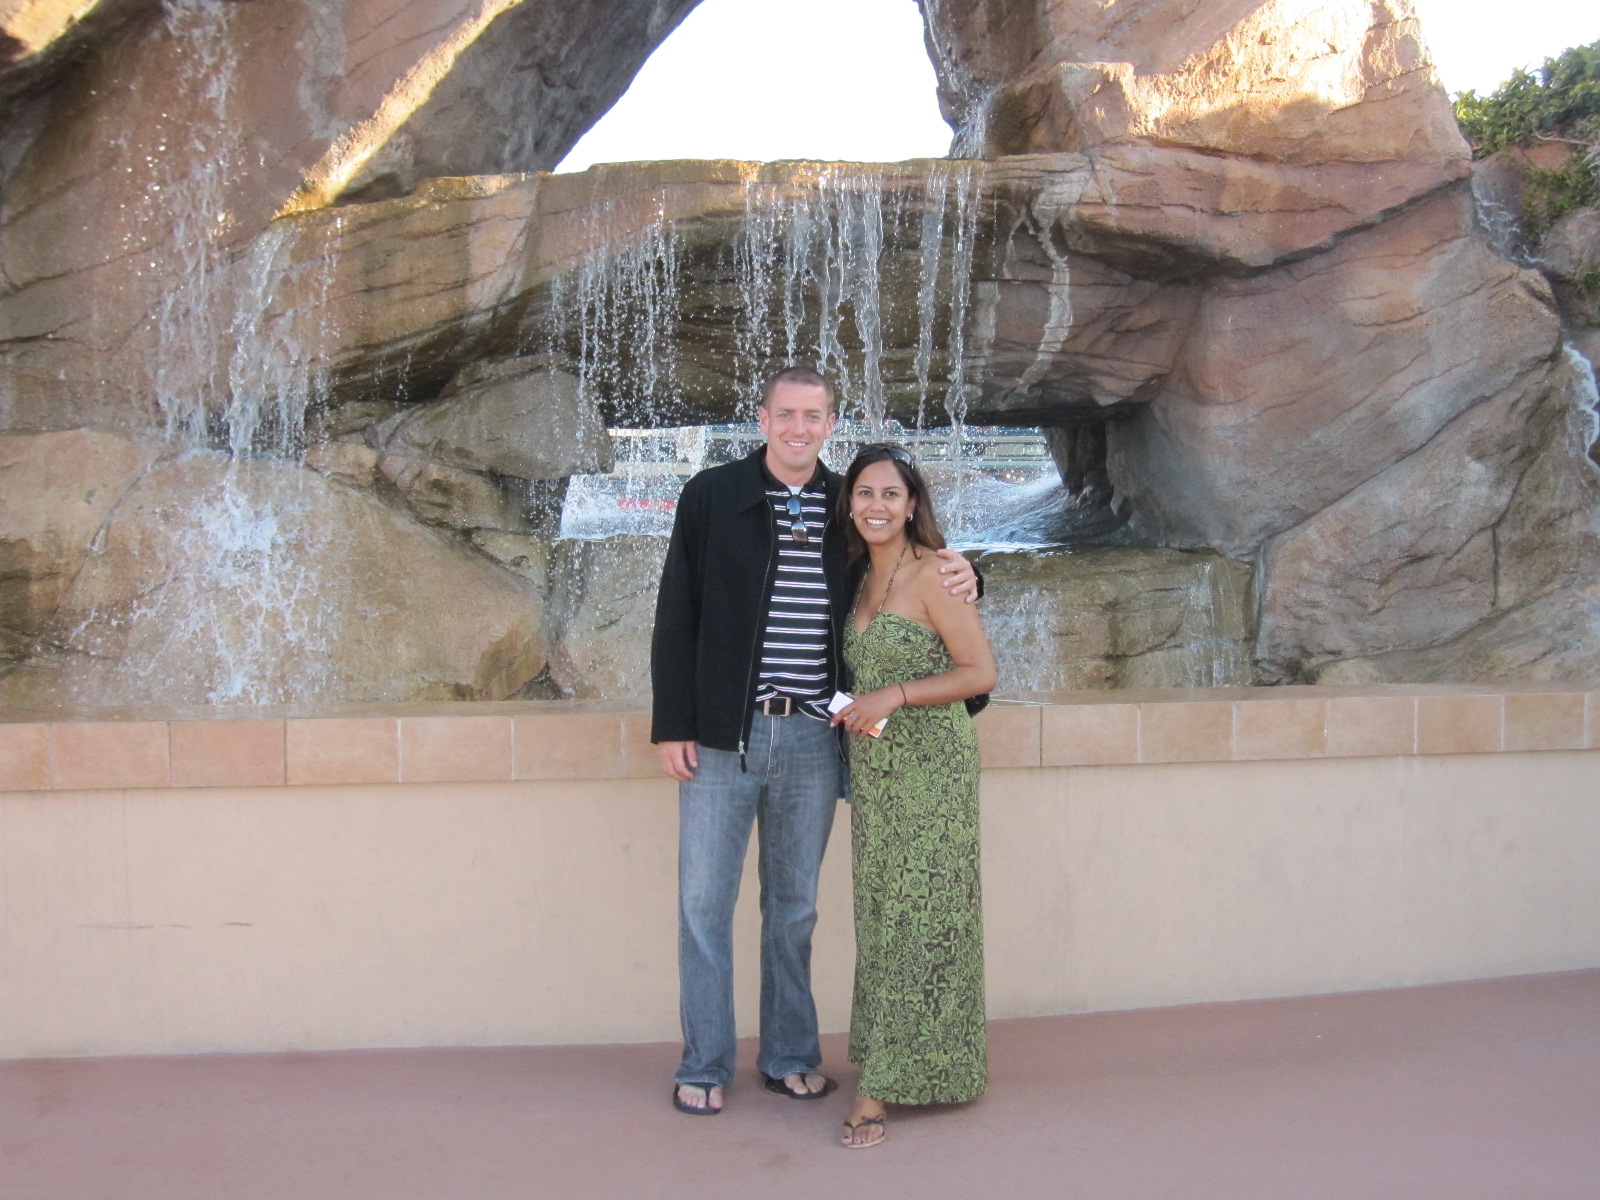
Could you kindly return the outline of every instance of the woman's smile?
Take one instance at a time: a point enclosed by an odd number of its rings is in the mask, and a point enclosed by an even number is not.
[[[885,461],[870,464],[860,472],[851,492],[852,514],[858,532],[867,544],[881,544],[900,535],[914,509],[906,487],[893,463]]]

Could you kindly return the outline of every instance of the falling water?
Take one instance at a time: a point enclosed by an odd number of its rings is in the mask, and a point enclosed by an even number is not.
[[[165,280],[152,320],[156,338],[154,390],[165,420],[166,436],[176,450],[212,447],[238,459],[258,455],[291,456],[299,452],[306,408],[326,387],[326,381],[306,367],[305,347],[313,343],[311,324],[326,321],[329,262],[293,263],[294,233],[288,226],[273,227],[240,249],[227,186],[245,170],[240,151],[245,131],[230,109],[239,66],[229,27],[236,7],[224,0],[166,0],[165,36],[183,46],[187,62],[173,110],[184,118],[154,130],[149,158],[152,174],[148,203],[158,208],[152,223],[170,228],[170,237],[152,258],[149,270]],[[271,327],[263,319],[275,295],[293,287],[297,305]]]
[[[949,543],[964,549],[1046,549],[1070,540],[1099,536],[1083,514],[1075,513],[1041,435],[1027,430],[965,427],[957,468],[949,466],[951,441],[939,431],[922,438],[892,419],[876,430],[866,422],[843,420],[837,425],[827,453],[831,462],[847,462],[862,444],[883,438],[909,445],[920,460],[931,487],[942,530]],[[676,499],[685,479],[703,467],[739,458],[763,442],[756,423],[706,427],[611,430],[617,463],[609,475],[575,475],[567,492],[561,525],[562,538],[601,538],[618,534],[667,536],[671,528]]]
[[[1564,358],[1572,369],[1578,398],[1577,413],[1581,426],[1581,448],[1590,462],[1600,470],[1600,416],[1600,389],[1597,385],[1595,365],[1573,345],[1568,343],[1563,346]]]
[[[680,268],[682,253],[677,234],[660,202],[643,229],[618,232],[625,216],[616,201],[609,199],[592,207],[585,215],[587,252],[573,278],[562,277],[553,282],[550,306],[553,343],[576,342],[578,376],[586,403],[598,395],[611,398],[620,411],[631,414],[653,414],[668,400],[677,379],[677,326],[681,319]]]
[[[300,461],[307,408],[327,392],[328,379],[308,364],[305,349],[330,332],[311,328],[329,322],[330,259],[293,262],[294,230],[285,226],[270,228],[252,244],[242,261],[229,328],[231,344],[223,416],[228,464],[217,485],[194,510],[188,573],[164,599],[164,620],[198,642],[216,667],[207,701],[266,703],[319,695],[325,682],[326,663],[340,635],[338,610],[326,602],[342,559],[330,524],[319,513],[322,484],[311,475],[276,464]],[[274,324],[261,319],[273,295],[291,288],[300,301]],[[279,677],[276,668],[289,648],[300,667],[293,682]]]
[[[236,173],[240,131],[229,116],[229,99],[239,65],[228,35],[231,7],[219,0],[167,0],[166,33],[171,41],[184,45],[192,66],[180,75],[174,112],[187,114],[182,123],[163,123],[152,131],[152,153],[146,158],[154,170],[147,201],[169,220],[173,236],[152,255],[151,274],[169,276],[172,284],[161,291],[154,319],[157,341],[154,388],[170,442],[190,446],[206,444],[210,415],[218,411],[221,388],[215,365],[223,340],[221,276],[226,264],[226,237],[232,220],[227,207],[227,181]]]
[[[148,148],[150,223],[171,233],[152,253],[150,270],[165,282],[152,319],[156,345],[153,385],[170,451],[123,504],[160,515],[97,545],[79,583],[80,608],[66,643],[84,659],[114,662],[111,673],[91,673],[80,700],[114,704],[155,698],[266,703],[317,697],[323,690],[326,659],[339,637],[338,611],[326,598],[342,558],[317,494],[325,485],[299,467],[307,409],[325,394],[329,381],[306,364],[329,319],[330,259],[296,262],[294,229],[277,225],[241,246],[227,190],[243,170],[243,131],[230,103],[239,67],[230,26],[237,8],[223,0],[167,0],[164,34],[184,47],[186,66],[171,119],[154,129]],[[115,577],[138,578],[131,600],[120,595]],[[128,537],[159,540],[159,550],[116,542]]]
[[[1010,530],[1029,535],[1048,525],[1056,536],[1072,522],[1035,493],[1059,491],[1059,481],[1041,439],[1032,438],[1036,460],[996,472],[982,456],[993,435],[966,433],[966,415],[977,391],[969,382],[974,271],[981,209],[974,163],[948,162],[908,181],[889,168],[831,165],[751,170],[742,182],[742,221],[718,265],[688,264],[689,251],[656,201],[653,219],[638,223],[635,209],[605,200],[586,215],[590,251],[572,284],[558,284],[554,338],[573,348],[585,385],[631,422],[659,426],[664,405],[671,412],[674,355],[682,324],[695,322],[688,279],[703,288],[708,274],[735,299],[723,316],[731,330],[731,362],[723,368],[734,384],[740,416],[752,419],[762,379],[779,364],[812,361],[837,384],[842,417],[829,458],[847,460],[856,444],[888,437],[906,442],[928,463],[948,535],[965,544],[986,543]],[[574,478],[562,518],[563,537],[593,537],[616,533],[664,533],[670,528],[672,500],[687,473],[736,454],[734,426],[716,428],[712,459],[678,456],[645,429],[612,431],[620,447],[617,469],[609,476]],[[1065,338],[1071,306],[1053,306],[1051,332]],[[753,425],[744,429],[745,445],[760,442]],[[891,403],[910,423],[891,417]]]
[[[1489,237],[1491,247],[1502,256],[1523,265],[1530,265],[1524,231],[1518,214],[1497,201],[1484,186],[1483,176],[1475,171],[1471,180],[1471,189],[1479,221]]]
[[[943,90],[956,104],[955,134],[951,149],[952,158],[980,158],[986,155],[990,115],[996,95],[995,86],[980,81],[962,62],[953,45],[942,12],[942,0],[921,0],[927,34],[926,40]]]
[[[1035,554],[1013,551],[981,556],[986,579],[984,622],[1005,690],[1040,693],[1077,689],[1205,687],[1244,684],[1250,681],[1250,566],[1207,552],[1126,548]]]
[[[751,415],[760,380],[774,365],[809,356],[836,383],[846,415],[859,416],[881,429],[887,408],[884,380],[883,275],[886,233],[885,208],[890,207],[888,236],[893,236],[899,213],[879,171],[859,172],[826,166],[804,187],[747,180],[744,190],[745,223],[734,252],[741,313],[736,326],[736,378]]]
[[[739,417],[753,418],[761,380],[780,365],[810,361],[835,382],[843,414],[881,431],[891,409],[891,392],[906,397],[914,386],[919,430],[927,423],[929,404],[936,396],[944,407],[935,425],[959,424],[969,402],[965,358],[979,207],[972,165],[952,162],[934,170],[927,181],[886,175],[883,168],[827,164],[748,172],[742,188],[743,222],[709,264],[674,226],[660,197],[649,220],[637,221],[637,207],[612,200],[598,202],[585,214],[587,250],[579,269],[552,285],[550,342],[573,356],[586,395],[602,398],[620,420],[641,426],[661,425],[677,409],[684,325],[708,321],[728,327],[731,341],[715,363],[695,367],[727,377]],[[688,311],[690,295],[714,292],[729,298],[719,312]]]

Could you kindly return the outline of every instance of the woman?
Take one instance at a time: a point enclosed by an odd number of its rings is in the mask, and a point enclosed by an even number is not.
[[[978,751],[975,731],[962,700],[993,688],[996,668],[975,609],[940,587],[934,551],[944,547],[924,480],[903,447],[876,444],[862,449],[848,470],[840,497],[847,547],[862,576],[844,634],[844,654],[857,695],[833,719],[850,733],[853,861],[857,958],[849,1056],[862,1067],[859,1092],[840,1140],[850,1149],[874,1146],[886,1138],[886,1105],[972,1101],[986,1088],[986,1051],[978,849]],[[886,718],[880,737],[869,732]]]

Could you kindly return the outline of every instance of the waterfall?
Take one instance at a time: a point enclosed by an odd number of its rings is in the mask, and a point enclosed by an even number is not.
[[[336,309],[329,301],[341,218],[335,213],[328,217],[334,231],[321,239],[322,255],[297,262],[297,229],[286,221],[273,224],[249,246],[236,271],[233,310],[228,328],[227,395],[223,414],[230,457],[270,457],[297,460],[303,455],[305,421],[311,406],[327,398],[330,382],[323,370],[313,366],[307,349],[337,343]],[[292,294],[294,303],[274,303],[275,298]],[[274,308],[280,314],[270,322],[262,315]]]
[[[735,322],[736,372],[743,416],[753,416],[760,382],[775,366],[808,356],[834,383],[845,415],[859,416],[880,431],[886,414],[881,268],[885,246],[885,185],[881,170],[857,172],[826,165],[799,186],[748,179],[744,187],[745,226],[733,249],[740,309]]]
[[[814,164],[749,165],[739,183],[738,224],[709,254],[698,229],[674,230],[669,195],[597,202],[584,215],[588,249],[579,268],[554,283],[548,333],[553,347],[565,346],[590,392],[639,429],[613,429],[620,460],[611,477],[575,477],[567,494],[561,536],[592,538],[618,533],[664,534],[671,525],[671,504],[686,474],[758,443],[753,424],[718,426],[710,459],[704,429],[695,456],[680,455],[662,437],[678,410],[672,376],[680,361],[673,349],[717,319],[727,331],[721,362],[693,361],[700,384],[713,364],[729,382],[735,416],[753,422],[762,381],[774,368],[794,361],[815,362],[836,384],[842,410],[829,461],[845,462],[858,444],[887,437],[910,444],[928,468],[947,536],[965,544],[1054,541],[1085,523],[1053,501],[1061,485],[1042,442],[1034,439],[1038,462],[1019,462],[1008,447],[1004,481],[986,467],[993,437],[968,432],[965,417],[976,396],[968,348],[986,348],[974,287],[983,208],[977,163],[943,162],[909,177],[890,165]],[[1041,370],[1064,342],[1072,325],[1068,270],[1062,259],[1050,286],[1050,319],[1039,354]]]
[[[162,289],[154,315],[157,344],[153,384],[169,442],[189,446],[207,444],[223,390],[216,365],[225,327],[220,316],[225,302],[219,282],[227,263],[226,237],[232,220],[227,207],[227,183],[237,170],[242,131],[229,117],[229,98],[239,65],[227,32],[233,9],[221,0],[168,0],[165,13],[166,37],[184,45],[193,67],[182,72],[174,111],[188,114],[190,119],[153,128],[145,160],[153,171],[145,202],[171,220],[171,243],[151,248],[150,274],[172,276],[170,285]]]
[[[1600,406],[1600,389],[1597,385],[1595,365],[1571,343],[1564,343],[1563,354],[1573,373],[1578,400],[1577,415],[1581,425],[1581,449],[1592,466],[1600,471]]]
[[[1531,266],[1524,233],[1519,215],[1496,200],[1484,186],[1482,173],[1475,170],[1471,177],[1471,190],[1478,219],[1488,236],[1491,247],[1498,255],[1524,266]]]
[[[952,158],[981,158],[986,156],[990,116],[997,90],[994,85],[982,82],[962,62],[951,40],[942,12],[942,0],[920,0],[927,35],[926,40],[942,90],[955,107],[954,134],[950,154]]]
[[[156,345],[153,385],[169,441],[177,450],[212,447],[240,459],[254,456],[293,457],[299,454],[306,410],[326,389],[327,381],[307,368],[305,348],[323,340],[318,325],[328,321],[329,261],[295,264],[293,229],[286,225],[273,226],[240,249],[228,186],[246,171],[241,152],[245,131],[229,110],[239,64],[229,26],[237,7],[222,0],[166,0],[165,36],[182,44],[190,64],[179,84],[183,123],[156,127],[145,157],[153,174],[147,202],[164,217],[172,233],[168,244],[153,248],[149,270],[166,278],[153,315]],[[296,301],[271,329],[263,318],[275,297],[292,288]]]
[[[611,399],[619,411],[645,423],[670,399],[677,372],[677,327],[682,318],[679,279],[681,252],[678,237],[659,199],[642,230],[626,226],[627,213],[616,200],[607,198],[584,214],[587,250],[573,278],[563,276],[552,283],[550,336],[554,343],[575,343],[577,373],[586,402],[599,394]]]
[[[228,192],[245,172],[244,133],[229,104],[240,66],[230,25],[238,9],[224,0],[166,0],[163,36],[183,45],[186,64],[172,118],[153,128],[147,145],[123,147],[146,160],[150,224],[170,229],[170,238],[147,249],[152,276],[164,281],[152,315],[156,346],[152,383],[171,453],[153,469],[133,503],[160,511],[159,549],[97,544],[81,581],[85,606],[66,643],[82,656],[116,661],[83,702],[113,703],[182,696],[221,702],[276,703],[318,697],[329,684],[326,663],[340,636],[340,613],[327,603],[328,583],[340,576],[342,553],[316,503],[321,480],[300,468],[307,411],[327,393],[328,380],[309,366],[307,349],[327,341],[331,258],[296,261],[296,228],[282,222],[242,245]],[[130,600],[110,601],[96,572],[140,571],[141,585]]]
[[[934,399],[943,406],[937,424],[959,427],[970,402],[966,357],[973,267],[980,207],[973,164],[951,162],[910,180],[883,167],[840,164],[752,166],[742,182],[742,222],[708,263],[705,251],[670,222],[664,197],[655,196],[649,220],[638,221],[638,205],[607,198],[584,214],[587,248],[578,269],[552,283],[548,338],[572,358],[587,394],[604,400],[621,421],[656,427],[680,407],[677,388],[685,326],[724,322],[730,339],[709,349],[718,361],[694,363],[698,376],[721,375],[729,381],[735,416],[753,418],[762,380],[782,364],[810,361],[834,382],[844,417],[864,423],[880,437],[893,408],[915,395],[916,429],[924,429]]]
[[[987,584],[983,618],[1005,691],[1043,693],[1083,689],[1239,686],[1251,680],[1250,566],[1210,552],[1127,548],[1045,552],[1010,551],[980,556]]]

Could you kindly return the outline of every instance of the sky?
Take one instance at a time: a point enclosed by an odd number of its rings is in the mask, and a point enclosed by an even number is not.
[[[556,169],[573,172],[598,162],[683,158],[792,159],[883,161],[945,155],[951,132],[938,113],[934,75],[923,44],[921,19],[914,0],[703,0],[641,69],[629,90]],[[1578,0],[1414,0],[1446,90],[1490,92],[1517,67],[1532,68],[1566,48],[1600,39],[1600,2]]]

